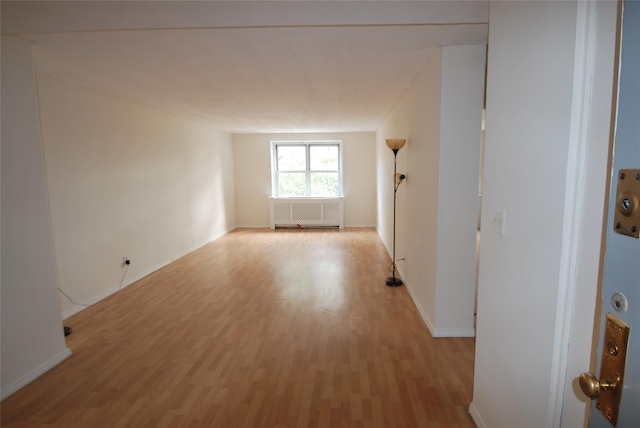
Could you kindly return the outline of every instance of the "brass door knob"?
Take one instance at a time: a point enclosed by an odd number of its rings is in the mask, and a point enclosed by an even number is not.
[[[602,390],[612,390],[617,388],[619,378],[612,380],[600,380],[593,374],[589,372],[585,372],[579,375],[579,382],[581,389],[586,396],[592,399],[596,399],[599,397]]]

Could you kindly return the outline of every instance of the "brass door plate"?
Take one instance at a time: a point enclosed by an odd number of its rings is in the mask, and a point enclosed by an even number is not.
[[[618,178],[616,203],[614,221],[614,232],[636,238],[640,238],[640,169],[621,169],[618,173]]]
[[[624,377],[630,326],[615,316],[607,312],[606,319],[604,339],[601,362],[600,379],[607,379],[615,382],[615,387],[611,389],[603,389],[596,403],[597,408],[614,427],[617,425],[618,414],[624,382]]]

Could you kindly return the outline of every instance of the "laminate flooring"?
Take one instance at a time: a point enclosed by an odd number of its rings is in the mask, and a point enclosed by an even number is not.
[[[355,228],[342,230],[288,229],[238,229],[170,264],[65,321],[74,331],[66,340],[73,355],[1,403],[1,427],[414,427],[474,427],[467,410],[472,396],[474,338],[432,338],[406,288],[385,286],[390,260],[374,228]]]

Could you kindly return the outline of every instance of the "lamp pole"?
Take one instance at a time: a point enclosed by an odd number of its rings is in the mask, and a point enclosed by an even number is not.
[[[396,208],[397,190],[401,181],[406,177],[403,175],[401,175],[399,181],[397,175],[397,152],[400,150],[395,148],[391,150],[393,150],[394,154],[394,195],[393,218],[393,252],[392,269],[392,276],[386,279],[386,286],[399,286],[403,284],[402,280],[395,277],[396,269]]]

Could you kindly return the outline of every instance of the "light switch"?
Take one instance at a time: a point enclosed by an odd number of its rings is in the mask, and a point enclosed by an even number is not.
[[[500,235],[505,235],[505,229],[506,211],[502,209],[494,209],[493,211],[492,226],[493,232]]]

